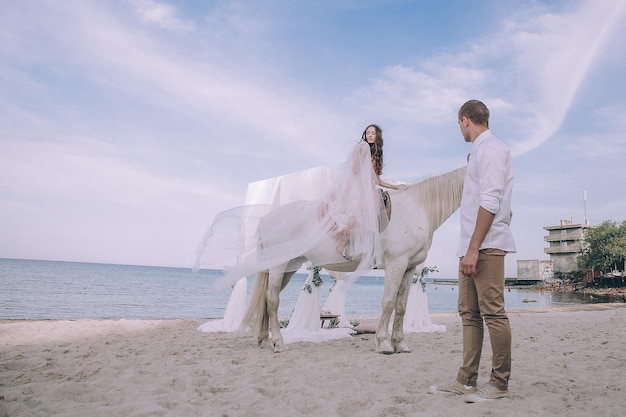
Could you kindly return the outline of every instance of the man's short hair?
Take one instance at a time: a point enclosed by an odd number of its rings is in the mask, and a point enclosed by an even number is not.
[[[489,111],[485,104],[478,100],[469,100],[460,107],[458,114],[458,118],[466,117],[470,119],[474,124],[488,127],[489,119]]]

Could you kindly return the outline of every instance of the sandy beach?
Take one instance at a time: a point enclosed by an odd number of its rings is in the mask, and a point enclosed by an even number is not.
[[[407,354],[383,355],[374,352],[374,335],[367,334],[321,343],[292,343],[288,352],[275,354],[267,347],[258,349],[253,336],[230,333],[203,333],[196,329],[207,320],[31,321],[5,321],[0,323],[0,416],[217,416],[221,417],[252,416],[464,416],[626,416],[625,344],[626,324],[626,304],[597,304],[558,310],[509,311],[513,334],[513,369],[510,384],[511,397],[491,403],[466,404],[462,398],[427,394],[428,386],[455,377],[461,356],[461,327],[458,315],[432,315],[433,323],[446,325],[446,332],[408,334],[406,338],[413,351]],[[486,383],[490,368],[490,348],[486,338],[478,385]]]

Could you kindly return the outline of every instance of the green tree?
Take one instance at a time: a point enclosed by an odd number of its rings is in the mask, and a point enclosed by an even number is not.
[[[626,221],[624,221],[619,225],[617,235],[611,244],[609,248],[610,251],[618,256],[619,259],[617,263],[621,262],[622,270],[624,270],[624,262],[626,258]]]
[[[619,224],[614,221],[608,220],[595,227],[588,229],[585,239],[585,248],[578,260],[578,265],[582,270],[591,271],[595,274],[597,272],[607,272],[615,268],[619,268],[624,269],[624,260],[626,257],[626,220]]]

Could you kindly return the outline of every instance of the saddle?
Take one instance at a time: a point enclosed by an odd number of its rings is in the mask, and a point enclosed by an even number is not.
[[[387,221],[379,223],[379,228],[381,233],[387,227],[388,222],[391,218],[392,209],[391,198],[388,192],[381,189],[381,197],[383,204],[380,210],[385,212],[381,214],[380,218],[383,219],[386,217]]]

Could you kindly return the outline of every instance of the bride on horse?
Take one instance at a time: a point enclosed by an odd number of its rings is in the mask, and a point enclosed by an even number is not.
[[[196,258],[195,271],[202,266],[215,267],[226,260],[225,277],[220,281],[223,286],[230,285],[237,279],[284,263],[288,264],[286,272],[297,271],[304,261],[300,256],[331,238],[334,242],[332,251],[326,251],[324,255],[315,259],[314,264],[328,265],[349,263],[355,272],[360,273],[373,269],[383,261],[379,233],[389,221],[383,199],[387,197],[380,187],[397,190],[407,187],[403,184],[393,184],[382,179],[383,159],[383,141],[382,130],[378,125],[372,124],[367,126],[349,157],[339,168],[334,170],[330,183],[318,198],[289,201],[279,206],[263,204],[250,204],[220,213],[202,240]],[[276,221],[264,229],[262,247],[256,237],[260,219],[271,213],[275,215]],[[299,187],[310,188],[311,184],[302,183]],[[221,250],[212,249],[222,246]]]
[[[379,187],[383,187],[397,190],[406,187],[384,181],[381,177],[383,165],[383,143],[382,130],[378,125],[370,124],[364,131],[360,141],[354,149],[342,173],[343,177],[339,179],[322,202],[320,206],[319,214],[321,218],[328,217],[332,224],[331,229],[335,235],[338,242],[336,249],[347,261],[352,261],[354,257],[360,257],[364,263],[373,266],[380,263],[381,255],[379,236],[380,229],[385,227],[389,220],[385,208],[385,200],[386,196]]]

